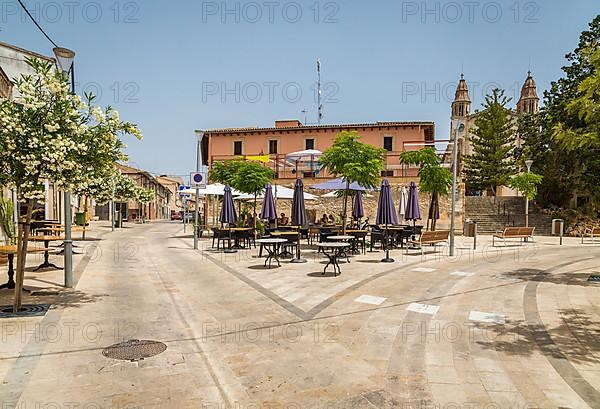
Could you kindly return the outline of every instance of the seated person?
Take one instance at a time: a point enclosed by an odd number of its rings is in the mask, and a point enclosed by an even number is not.
[[[323,225],[327,225],[328,223],[328,218],[326,214],[323,214],[320,220],[319,221],[320,224]]]
[[[281,213],[281,215],[279,219],[278,220],[278,225],[283,226],[284,226],[288,225],[289,221],[290,220],[286,217],[285,213]]]
[[[328,217],[328,221],[330,225],[335,225],[335,219],[333,215],[331,213]]]

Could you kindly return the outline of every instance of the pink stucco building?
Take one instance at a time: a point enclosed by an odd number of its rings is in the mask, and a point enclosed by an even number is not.
[[[274,127],[256,128],[231,128],[195,131],[204,134],[203,149],[204,162],[210,165],[216,161],[262,155],[269,155],[269,166],[273,168],[279,179],[296,178],[292,171],[296,166],[285,160],[285,154],[308,149],[323,151],[331,146],[337,135],[343,131],[355,131],[362,136],[361,141],[386,150],[386,170],[382,172],[382,176],[398,178],[413,176],[414,169],[405,169],[399,162],[399,155],[402,151],[419,149],[434,142],[435,134],[435,126],[433,122],[383,122],[356,124],[314,125],[303,125],[299,120],[281,120],[275,122]],[[300,164],[299,174],[305,178],[325,178],[331,176],[319,170],[317,161]]]

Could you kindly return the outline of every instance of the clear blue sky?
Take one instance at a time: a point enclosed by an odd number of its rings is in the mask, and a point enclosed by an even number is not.
[[[590,0],[567,2],[559,0],[476,2],[328,1],[216,2],[146,0],[142,1],[118,1],[46,2],[26,1],[54,41],[77,52],[76,69],[78,87],[101,92],[100,104],[117,106],[123,118],[139,123],[145,136],[144,142],[128,141],[131,161],[155,173],[188,174],[194,167],[194,129],[259,125],[270,126],[275,119],[305,118],[301,111],[306,108],[309,123],[317,120],[313,85],[316,80],[316,58],[321,58],[325,98],[324,123],[425,120],[436,122],[437,139],[447,139],[451,98],[461,70],[470,84],[474,109],[480,106],[485,90],[500,86],[516,97],[530,67],[541,90],[560,75],[565,53],[576,47],[579,34],[600,10],[600,2]],[[0,40],[42,53],[51,55],[51,45],[17,9],[17,2],[6,1],[1,4]]]

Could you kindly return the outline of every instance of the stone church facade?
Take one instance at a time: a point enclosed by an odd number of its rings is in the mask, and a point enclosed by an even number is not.
[[[464,124],[464,129],[458,135],[458,144],[460,157],[464,157],[473,153],[471,140],[476,118],[482,111],[471,112],[471,101],[468,84],[462,73],[455,93],[455,97],[451,107],[452,111],[451,116],[450,142],[454,141],[456,125],[458,122]],[[520,97],[515,108],[510,111],[510,115],[515,119],[521,115],[539,112],[539,100],[536,83],[529,71],[526,79],[521,89]],[[497,195],[513,196],[517,193],[506,187],[499,187]],[[446,155],[447,161],[452,162],[452,143],[448,146]],[[521,147],[522,141],[518,134],[515,126],[515,143],[517,148]]]

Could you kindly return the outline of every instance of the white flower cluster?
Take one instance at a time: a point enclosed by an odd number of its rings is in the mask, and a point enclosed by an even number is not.
[[[116,162],[126,157],[122,151],[124,144],[116,135],[129,134],[141,140],[141,134],[137,126],[128,122],[120,122],[118,112],[111,108],[104,110],[92,105],[93,97],[87,95],[85,103],[79,96],[70,95],[67,78],[52,68],[51,64],[37,60],[30,60],[30,64],[36,73],[32,75],[24,75],[15,82],[22,99],[19,106],[16,102],[7,100],[0,103],[0,186],[17,186],[21,200],[28,199],[44,200],[44,179],[50,180],[60,187],[76,190],[93,189],[93,195],[100,196],[102,191],[114,190],[114,182],[98,183],[98,175],[111,179],[107,169],[113,169]]]

